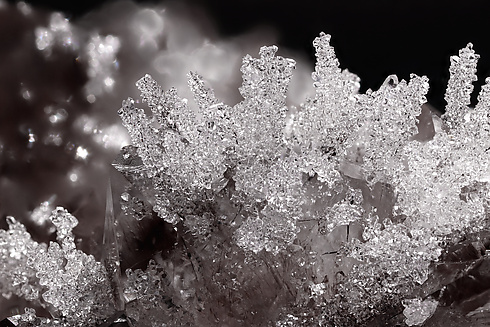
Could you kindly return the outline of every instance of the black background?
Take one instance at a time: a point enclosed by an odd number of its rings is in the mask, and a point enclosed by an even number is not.
[[[469,42],[474,43],[474,48],[481,56],[478,68],[479,81],[475,84],[476,91],[473,97],[473,105],[476,101],[476,95],[485,78],[490,75],[490,5],[488,0],[448,1],[435,0],[389,1],[384,0],[320,1],[307,0],[297,1],[259,0],[236,1],[208,0],[204,1],[188,0],[182,2],[203,9],[217,25],[219,32],[222,36],[235,36],[258,26],[273,27],[279,34],[279,46],[286,46],[308,54],[313,63],[314,57],[312,42],[321,30],[332,35],[332,41],[343,68],[347,68],[361,77],[363,91],[368,88],[377,89],[388,74],[397,74],[399,78],[408,79],[410,73],[429,76],[431,83],[431,89],[428,96],[429,102],[439,109],[443,108],[445,104],[443,97],[448,77],[449,56],[455,54]],[[27,2],[37,7],[62,11],[75,18],[103,5],[103,1],[88,0],[72,1],[48,0],[32,0]],[[157,3],[157,1],[138,1],[145,3]]]

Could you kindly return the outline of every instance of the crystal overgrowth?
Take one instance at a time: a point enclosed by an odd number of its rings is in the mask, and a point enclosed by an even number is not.
[[[247,55],[242,63],[243,82],[240,92],[244,100],[232,107],[221,102],[198,73],[189,73],[189,85],[197,105],[180,97],[176,89],[165,90],[148,74],[137,82],[143,102],[147,103],[152,115],[134,106],[139,102],[128,98],[119,112],[134,144],[124,148],[114,165],[131,183],[121,196],[122,212],[137,224],[160,217],[171,227],[170,247],[155,252],[145,269],[129,269],[119,278],[117,225],[109,192],[105,246],[108,251],[103,265],[75,248],[72,230],[77,220],[60,207],[49,218],[57,228],[57,241],[47,246],[33,241],[23,226],[10,218],[10,230],[0,232],[1,275],[8,282],[1,292],[17,294],[46,308],[55,318],[37,318],[32,310],[12,321],[23,326],[72,325],[101,325],[124,312],[128,324],[143,326],[185,325],[190,326],[307,326],[422,325],[444,305],[453,305],[466,322],[481,316],[486,289],[461,304],[454,300],[455,285],[463,279],[484,281],[489,259],[481,231],[488,230],[488,139],[489,82],[483,86],[475,109],[468,107],[478,57],[469,45],[451,59],[450,78],[446,95],[448,106],[443,118],[432,117],[435,136],[421,139],[417,126],[428,87],[428,78],[412,75],[408,82],[389,75],[379,90],[359,93],[359,77],[341,69],[328,35],[322,33],[314,42],[317,62],[313,75],[315,94],[297,108],[286,108],[287,92],[295,62],[276,55],[277,47],[261,47],[258,59]],[[470,260],[451,248],[464,237],[470,239]],[[12,276],[7,273],[16,265],[22,273]]]
[[[1,275],[5,277],[7,289],[2,286],[2,293],[11,292],[30,301],[33,305],[42,307],[50,312],[54,319],[37,319],[35,326],[49,326],[53,324],[59,324],[63,326],[77,326],[98,325],[114,312],[114,302],[111,290],[104,267],[91,256],[76,249],[72,230],[78,223],[77,219],[60,206],[50,214],[49,219],[56,228],[57,234],[57,242],[52,242],[48,245],[33,241],[24,226],[11,217],[9,221],[9,231],[1,230],[0,239],[0,248],[2,267]],[[35,311],[30,309],[20,320],[25,322],[34,321]],[[11,275],[12,266],[18,274]]]
[[[435,117],[436,135],[431,139],[417,139],[417,123],[428,88],[428,79],[412,74],[409,82],[390,75],[378,90],[359,94],[359,77],[341,69],[328,35],[322,34],[314,41],[317,63],[313,75],[315,95],[298,108],[285,108],[285,98],[294,62],[275,56],[276,47],[262,47],[258,60],[246,55],[242,64],[243,82],[240,92],[245,99],[232,108],[219,101],[197,73],[189,74],[189,85],[199,108],[194,109],[172,89],[167,93],[148,75],[136,83],[154,115],[147,117],[143,110],[134,108],[132,99],[127,100],[120,112],[123,122],[130,132],[142,164],[137,172],[147,180],[142,188],[156,212],[170,223],[178,225],[182,221],[198,243],[216,237],[210,227],[217,218],[229,226],[236,246],[258,254],[264,249],[276,255],[298,245],[303,251],[315,249],[342,226],[361,226],[361,234],[348,237],[330,252],[349,264],[320,259],[321,253],[310,251],[313,260],[310,267],[318,277],[332,275],[331,269],[348,277],[336,286],[316,279],[310,293],[321,307],[329,288],[335,287],[343,300],[336,301],[337,315],[346,301],[353,307],[348,324],[359,323],[373,316],[385,301],[400,301],[426,282],[431,262],[437,261],[449,236],[462,231],[478,232],[487,226],[487,155],[482,155],[483,131],[487,131],[487,87],[483,88],[476,109],[468,108],[478,58],[470,44],[451,60],[450,79],[446,95],[448,106],[442,122]],[[201,209],[187,213],[183,201]],[[225,190],[232,195],[225,200],[219,193]],[[312,224],[319,226],[310,232],[304,229]],[[228,212],[221,211],[226,206],[236,208]],[[325,269],[318,262],[334,266]]]
[[[199,193],[217,194],[231,180],[227,175],[233,175],[236,202],[246,207],[251,216],[234,234],[238,242],[256,252],[265,248],[276,253],[293,240],[297,230],[296,223],[301,203],[301,174],[297,173],[299,165],[297,155],[289,150],[283,135],[287,109],[285,102],[287,88],[294,66],[294,61],[276,56],[277,47],[261,47],[259,59],[245,56],[241,70],[245,77],[240,91],[245,99],[232,108],[219,101],[197,73],[189,73],[189,85],[194,94],[198,107],[196,111],[187,104],[187,100],[179,98],[175,89],[165,92],[148,74],[137,82],[143,101],[147,102],[153,116],[147,117],[143,110],[135,108],[133,99],[126,100],[119,112],[144,165],[144,174],[150,179],[154,189],[152,202],[154,210],[168,222],[176,224],[183,219],[187,222],[198,213],[185,210],[192,202],[200,201]],[[256,224],[263,226],[260,231],[255,228]]]

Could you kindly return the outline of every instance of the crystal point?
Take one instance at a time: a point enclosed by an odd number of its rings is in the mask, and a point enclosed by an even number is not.
[[[107,272],[107,276],[109,280],[113,293],[116,310],[120,311],[124,309],[124,303],[122,295],[122,289],[120,277],[121,273],[120,268],[120,262],[119,247],[117,237],[117,225],[114,214],[114,208],[112,190],[111,185],[109,180],[107,191],[106,208],[103,241],[104,247],[103,262]]]

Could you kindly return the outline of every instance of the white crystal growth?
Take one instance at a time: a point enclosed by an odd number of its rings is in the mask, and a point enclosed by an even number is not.
[[[391,214],[408,216],[404,228],[417,230],[422,235],[430,235],[437,228],[436,236],[445,235],[484,217],[484,198],[461,200],[461,189],[483,180],[488,162],[476,151],[469,151],[467,138],[457,143],[459,133],[467,135],[473,126],[461,125],[454,132],[442,130],[429,142],[415,141],[417,119],[428,88],[428,78],[412,75],[408,83],[390,75],[378,90],[359,95],[359,78],[345,70],[341,70],[333,49],[329,44],[330,36],[322,33],[314,42],[318,60],[313,77],[316,94],[288,117],[284,99],[295,62],[275,55],[277,47],[262,47],[259,58],[245,57],[242,64],[243,84],[239,91],[245,99],[232,108],[220,102],[197,74],[189,74],[189,84],[198,106],[196,111],[172,89],[166,93],[148,74],[137,83],[144,101],[148,103],[153,115],[148,118],[142,109],[136,109],[132,98],[124,102],[120,114],[145,167],[145,174],[152,179],[155,190],[153,197],[154,210],[167,221],[175,224],[184,216],[172,207],[179,192],[188,196],[201,189],[211,189],[222,180],[227,170],[232,170],[238,199],[252,214],[236,231],[235,238],[238,244],[255,252],[265,248],[279,250],[292,241],[297,230],[295,221],[306,214],[300,208],[308,199],[303,190],[302,173],[317,177],[324,194],[347,177],[364,180],[372,187],[379,183],[387,183],[395,188],[396,203]],[[448,109],[445,119],[449,128],[464,117],[459,112],[467,110],[469,84],[474,78],[474,66],[478,58],[469,44],[458,56],[451,59],[451,77],[447,91]],[[340,202],[313,215],[330,231],[338,225],[366,219],[362,198],[356,208]],[[480,104],[473,115],[477,119],[484,110]],[[258,210],[251,199],[266,204]],[[484,88],[480,97],[481,104],[485,101]],[[435,237],[430,245],[435,249],[437,241]],[[438,250],[427,257],[437,258]],[[486,124],[479,118],[478,125]]]
[[[450,66],[449,68],[450,76],[447,87],[445,97],[447,103],[446,110],[444,117],[451,128],[463,122],[463,118],[470,104],[470,98],[473,91],[473,82],[477,81],[476,68],[478,60],[480,56],[475,53],[472,43],[469,42],[467,46],[459,51],[459,56],[450,56]]]
[[[422,300],[418,298],[402,301],[405,308],[403,311],[404,316],[406,317],[405,322],[408,326],[420,326],[428,319],[433,315],[438,305],[437,301],[431,298],[429,298]]]
[[[52,242],[48,245],[33,241],[23,225],[10,218],[9,221],[10,227],[8,231],[0,230],[0,260],[3,264],[0,271],[0,275],[6,283],[2,283],[2,293],[12,292],[17,295],[53,311],[54,316],[58,316],[70,326],[84,326],[99,323],[109,316],[114,310],[114,303],[104,267],[91,256],[76,249],[72,230],[78,223],[77,219],[59,206],[51,214],[49,219],[55,226],[57,230],[57,242]],[[23,319],[31,319],[29,311]],[[12,266],[18,274],[11,274]],[[48,318],[46,325],[50,322]]]
[[[318,222],[306,240],[325,244],[322,238],[343,225],[359,224],[364,231],[351,241],[349,234],[340,249],[352,263],[342,289],[348,302],[356,305],[351,309],[358,314],[374,303],[381,304],[390,296],[403,298],[408,290],[421,286],[428,280],[430,264],[438,260],[442,252],[441,246],[449,235],[463,231],[477,232],[487,227],[488,197],[488,121],[488,82],[482,89],[476,109],[468,108],[478,59],[470,44],[451,59],[450,78],[446,94],[448,105],[442,121],[434,117],[435,135],[432,139],[419,140],[417,125],[429,86],[427,78],[412,74],[408,82],[389,75],[378,90],[359,94],[359,78],[346,70],[341,69],[328,35],[322,33],[315,41],[317,63],[312,76],[316,93],[297,108],[285,108],[285,100],[294,62],[275,55],[276,47],[261,47],[259,58],[245,57],[242,66],[243,82],[240,92],[245,100],[232,107],[222,104],[196,72],[189,75],[189,84],[198,109],[177,96],[175,89],[166,92],[148,75],[136,83],[153,114],[148,118],[142,109],[135,109],[132,98],[124,102],[120,113],[145,168],[141,172],[152,180],[154,190],[149,199],[161,217],[174,224],[182,221],[197,238],[208,235],[210,228],[203,216],[185,214],[177,203],[200,192],[219,192],[221,187],[233,181],[233,203],[241,208],[233,240],[239,247],[257,254],[264,250],[277,255],[293,244],[302,244],[299,225],[311,221]],[[322,279],[332,274],[317,262],[329,263],[318,245],[306,244],[311,254],[318,283],[309,287],[316,291],[323,286]],[[409,324],[420,324],[432,314],[437,304],[427,301],[410,303],[405,312],[422,312],[417,319],[410,313]]]
[[[31,326],[97,326],[108,323],[119,310],[142,326],[161,326],[177,322],[183,325],[267,325],[266,319],[275,320],[278,326],[363,324],[387,306],[402,306],[407,326],[421,326],[437,309],[438,301],[414,293],[429,282],[431,264],[440,260],[443,249],[455,236],[479,232],[489,227],[490,78],[483,86],[475,108],[469,108],[478,57],[470,44],[451,59],[450,76],[445,98],[448,104],[442,119],[434,117],[435,135],[427,139],[418,138],[418,121],[429,85],[427,78],[411,74],[409,82],[389,75],[378,90],[359,93],[360,81],[356,75],[341,69],[328,35],[323,33],[314,41],[317,61],[312,77],[315,93],[296,108],[285,106],[295,61],[277,55],[277,46],[261,47],[258,57],[244,56],[240,70],[244,79],[239,91],[244,99],[232,107],[221,101],[198,73],[190,72],[187,79],[194,101],[182,98],[174,87],[166,91],[150,74],[136,82],[142,101],[127,98],[118,112],[133,144],[124,148],[115,165],[131,183],[121,196],[123,213],[142,226],[155,212],[174,235],[167,253],[154,254],[147,269],[127,269],[125,278],[120,276],[117,224],[109,194],[104,264],[77,249],[73,232],[78,219],[59,206],[46,218],[50,202],[32,213],[38,222],[55,225],[57,240],[48,245],[34,241],[24,226],[12,218],[8,218],[9,229],[0,231],[0,291],[4,297],[19,296],[48,311],[53,318],[38,318],[30,308],[15,321]],[[116,86],[117,53],[121,44],[116,37],[94,35],[86,48],[90,81],[86,89],[89,102]],[[53,17],[49,29],[36,30],[38,50],[47,51],[71,34],[65,18]],[[163,30],[163,21],[157,20],[146,27],[158,35]],[[90,157],[85,148],[79,146],[76,157],[82,161]],[[151,35],[144,42],[150,49],[156,41]],[[136,107],[145,102],[149,110]]]
[[[263,47],[260,51],[260,58],[245,57],[241,68],[244,78],[240,91],[245,99],[232,108],[218,101],[199,75],[190,72],[189,84],[198,105],[197,110],[191,109],[186,100],[179,97],[175,89],[165,92],[148,74],[137,82],[143,101],[147,102],[153,114],[148,118],[143,110],[135,108],[132,98],[125,101],[119,113],[144,164],[147,176],[151,178],[155,187],[154,210],[167,221],[175,224],[180,221],[179,214],[171,207],[177,193],[181,192],[187,196],[203,189],[218,191],[214,187],[219,184],[228,168],[233,170],[236,189],[248,206],[254,205],[254,201],[267,201],[267,206],[255,214],[260,215],[257,221],[265,223],[259,234],[250,231],[252,218],[239,229],[235,237],[240,244],[248,245],[256,252],[264,248],[277,251],[293,240],[296,232],[295,219],[301,202],[299,196],[302,176],[298,173],[298,161],[295,154],[288,151],[283,134],[287,110],[285,102],[287,88],[295,62],[274,55],[278,47]],[[257,239],[250,243],[247,234]],[[269,234],[276,229],[277,235]]]

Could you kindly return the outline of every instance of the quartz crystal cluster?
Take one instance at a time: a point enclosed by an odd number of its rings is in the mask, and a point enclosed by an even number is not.
[[[451,59],[446,113],[441,117],[425,112],[432,126],[431,137],[423,137],[422,109],[429,86],[427,78],[411,74],[409,82],[390,75],[378,90],[359,93],[360,79],[353,73],[341,69],[328,35],[323,33],[314,41],[317,63],[312,75],[315,94],[296,107],[285,104],[296,62],[277,55],[277,46],[261,47],[258,58],[246,55],[242,62],[243,82],[239,90],[244,100],[231,107],[218,98],[197,71],[188,74],[188,85],[195,99],[187,100],[174,87],[166,91],[148,74],[136,82],[142,101],[127,98],[118,112],[133,144],[123,148],[113,165],[129,182],[120,198],[121,212],[115,217],[109,200],[105,229],[106,254],[102,263],[78,249],[72,231],[78,221],[64,209],[56,208],[47,219],[56,227],[56,241],[48,245],[34,241],[23,225],[9,217],[9,230],[0,230],[0,289],[4,297],[22,297],[35,309],[9,319],[17,326],[109,326],[123,323],[129,326],[366,326],[422,325],[450,305],[458,308],[460,322],[478,324],[488,321],[488,294],[490,286],[488,246],[489,212],[489,187],[490,79],[482,88],[475,108],[469,108],[478,57],[470,44]],[[169,244],[130,266],[125,261],[122,249],[139,254],[139,245],[131,246],[128,240],[147,222],[163,221],[165,233],[159,236]],[[112,37],[92,40],[101,52],[108,47],[107,56],[91,62],[94,85],[104,84],[109,89],[114,81],[97,79],[98,66],[106,67],[108,77],[120,42]],[[53,27],[36,32],[44,50],[66,34]],[[468,299],[456,292],[458,282],[482,286],[477,296]],[[121,274],[120,265],[128,268]],[[145,103],[149,109],[137,108]]]

